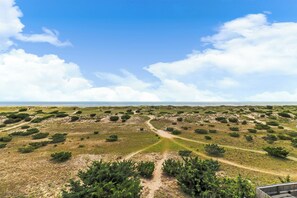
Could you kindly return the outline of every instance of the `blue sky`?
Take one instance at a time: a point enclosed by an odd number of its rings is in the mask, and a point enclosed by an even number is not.
[[[65,0],[28,0],[24,1],[2,0],[7,2],[12,10],[17,7],[23,15],[15,17],[25,26],[6,38],[14,42],[1,53],[9,53],[12,57],[11,50],[23,50],[26,55],[30,54],[42,59],[43,55],[52,54],[57,55],[59,60],[65,60],[65,65],[58,67],[64,71],[68,63],[74,63],[77,67],[75,72],[82,81],[87,81],[83,90],[75,89],[69,90],[66,85],[67,94],[63,97],[58,96],[45,98],[36,96],[16,96],[12,94],[2,100],[122,100],[119,96],[127,92],[116,88],[127,88],[131,91],[131,95],[123,98],[123,100],[180,100],[203,101],[214,100],[219,101],[238,100],[242,101],[253,100],[297,100],[297,94],[295,84],[295,75],[290,75],[285,71],[267,67],[262,66],[267,69],[257,70],[253,73],[238,71],[233,68],[242,67],[234,64],[232,70],[224,64],[204,62],[195,58],[192,68],[183,74],[174,75],[174,67],[183,70],[184,66],[179,61],[187,60],[191,62],[187,57],[198,52],[205,55],[204,50],[214,49],[221,51],[229,52],[234,48],[223,49],[214,47],[223,40],[211,41],[207,43],[200,39],[220,34],[225,24],[240,18],[249,20],[256,23],[262,21],[261,28],[252,29],[256,35],[264,26],[271,27],[273,33],[273,24],[280,24],[297,21],[296,9],[297,4],[295,0],[280,1],[276,0],[261,1],[257,0],[167,0],[145,0],[141,1],[131,0],[110,0],[106,1],[96,0],[75,1]],[[59,35],[54,35],[55,39],[62,42],[69,41],[72,45],[58,46],[47,40],[29,38],[29,35],[42,34],[42,28],[59,31]],[[283,39],[284,35],[277,35],[273,34],[251,41],[261,43],[261,39]],[[172,92],[179,94],[182,89],[192,92],[196,96],[180,93],[181,97],[175,97]],[[59,80],[71,82],[72,76],[67,73]],[[54,88],[62,85],[57,84],[50,91],[61,93],[66,91]],[[83,96],[74,94],[73,90],[80,92],[88,92]],[[265,60],[269,56],[284,50],[265,54]],[[220,85],[216,81],[224,82],[229,89]],[[255,19],[247,17],[252,14],[259,16]],[[275,83],[276,78],[286,83]],[[23,33],[27,38],[14,35]],[[259,45],[258,49],[260,54],[263,45]],[[43,88],[36,88],[36,95]],[[289,54],[284,54],[291,59],[295,59]],[[53,96],[47,90],[45,95]],[[259,61],[264,60],[263,57],[257,57]],[[51,76],[46,81],[51,84]],[[284,30],[293,33],[291,28]],[[159,62],[165,63],[160,67]],[[131,80],[131,84],[124,81]],[[26,59],[26,64],[31,64]],[[34,84],[27,87],[35,87]],[[86,86],[93,90],[87,90]],[[173,87],[179,87],[176,91]],[[139,87],[135,84],[144,85]],[[230,28],[228,33],[234,29]]]

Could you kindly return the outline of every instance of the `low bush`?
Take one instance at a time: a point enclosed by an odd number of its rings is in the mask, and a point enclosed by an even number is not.
[[[75,114],[82,114],[82,111],[78,110],[80,111],[76,111]]]
[[[26,146],[18,148],[18,151],[21,153],[29,153],[34,151],[36,149],[34,147],[29,145],[30,146]]]
[[[117,198],[121,197],[126,198],[140,198],[141,190],[142,189],[138,175],[135,169],[135,165],[130,161],[108,162],[99,161],[95,161],[86,171],[79,171],[78,176],[79,180],[75,181],[73,180],[70,181],[68,190],[63,190],[62,195],[63,198],[88,197],[101,198]]]
[[[294,131],[286,133],[291,137],[297,137],[297,132],[292,132]]]
[[[45,138],[50,134],[48,133],[37,133],[33,135],[32,134],[32,139],[40,139]]]
[[[182,122],[183,120],[183,118],[182,117],[178,117],[177,120],[178,122]]]
[[[145,178],[151,178],[153,176],[153,172],[155,168],[155,166],[154,162],[146,162],[142,161],[138,163],[137,164],[137,170],[140,176],[144,177]]]
[[[280,158],[286,158],[288,156],[289,152],[283,147],[266,147],[262,149],[267,152],[269,155]]]
[[[0,142],[9,142],[13,139],[12,138],[11,136],[3,136],[1,137],[0,138]]]
[[[178,154],[183,157],[189,157],[191,155],[192,151],[188,150],[179,150]]]
[[[243,122],[242,120],[242,125],[247,125],[247,121],[245,119]]]
[[[269,134],[266,136],[262,138],[269,143],[273,143],[273,142],[278,140],[277,136],[272,134]]]
[[[131,118],[131,116],[127,114],[125,114],[121,116],[121,120],[125,122],[127,120]]]
[[[245,139],[249,142],[252,142],[253,141],[253,137],[250,135],[245,135]]]
[[[181,167],[181,162],[180,162],[176,160],[171,159],[167,159],[167,161],[166,159],[162,165],[162,169],[165,174],[166,175],[171,177],[175,177],[179,173],[180,165]]]
[[[182,134],[181,133],[181,131],[177,130],[173,130],[171,133],[171,134],[176,135]]]
[[[71,117],[70,121],[73,122],[77,121],[78,119],[79,121],[79,117],[77,116],[71,116]]]
[[[111,121],[115,122],[119,120],[119,116],[110,116],[109,120],[110,118],[110,122]]]
[[[32,121],[31,119],[31,123],[39,123],[50,118],[54,116],[54,115],[51,114],[51,115],[46,116],[42,117],[38,117],[33,119]]]
[[[118,136],[116,135],[111,135],[105,139],[107,140],[105,141],[110,142],[114,142],[118,140]]]
[[[253,133],[257,133],[257,130],[255,129],[248,129],[247,128],[248,132]]]
[[[67,134],[65,133],[57,133],[55,134],[50,137],[51,141],[50,143],[54,143],[52,144],[64,142],[66,139]]]
[[[209,133],[217,133],[217,130],[213,129],[211,129],[210,128]]]
[[[297,146],[297,138],[295,138],[291,140],[291,142],[292,146],[296,148]]]
[[[239,131],[239,128],[237,127],[230,127],[229,129],[232,131]]]
[[[0,143],[0,149],[3,148],[5,148],[7,144],[5,143]]]
[[[29,125],[25,125],[20,127],[22,128],[20,129],[27,129],[31,127]]]
[[[205,140],[211,140],[213,138],[210,136],[204,136]]]
[[[221,147],[216,144],[207,144],[204,148],[204,149],[206,152],[207,153],[210,155],[216,156],[220,156],[224,154],[225,153],[225,149]]]
[[[28,144],[33,147],[35,148],[33,149],[37,149],[45,146],[48,145],[49,141],[44,141],[40,142],[32,142]]]
[[[289,136],[284,134],[279,134],[277,135],[278,139],[283,140],[292,140],[292,137]]]
[[[230,117],[232,118],[228,118],[229,122],[236,123],[238,122],[238,119],[234,117]]]
[[[232,132],[228,134],[232,137],[237,137],[235,138],[240,137],[240,134],[238,132]]]
[[[291,118],[291,115],[285,112],[281,112],[277,114],[280,116],[286,118]]]
[[[99,134],[99,131],[94,131],[95,136],[96,135]]]
[[[57,153],[52,153],[51,156],[51,160],[55,162],[64,162],[70,159],[72,155],[72,153],[70,152],[55,152]]]
[[[200,134],[208,134],[208,131],[205,129],[197,129],[196,128],[195,133]]]
[[[166,130],[167,131],[171,132],[174,131],[174,128],[170,127],[167,127]]]
[[[92,118],[96,116],[96,113],[91,113],[93,114],[90,114],[91,119]]]
[[[0,124],[0,128],[6,127],[6,124]]]
[[[268,125],[273,126],[279,126],[279,123],[275,121],[269,121],[265,123]]]

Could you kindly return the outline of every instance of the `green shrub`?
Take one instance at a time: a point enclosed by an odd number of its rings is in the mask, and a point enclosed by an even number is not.
[[[29,129],[31,127],[28,125],[23,125],[25,126],[21,126],[21,129]]]
[[[6,127],[6,124],[0,124],[0,128]]]
[[[67,113],[63,112],[58,112],[56,115],[57,118],[63,118],[69,116]]]
[[[115,122],[119,120],[119,116],[110,116],[110,121],[111,121]]]
[[[272,128],[270,126],[259,123],[258,122],[255,126],[255,129],[260,130],[266,130]]]
[[[125,114],[121,116],[122,121],[125,121],[131,118],[131,116],[127,114]]]
[[[91,119],[92,118],[96,116],[96,113],[91,113],[93,114],[90,114]]]
[[[277,114],[280,116],[286,118],[291,118],[291,115],[285,112],[281,112]]]
[[[245,139],[249,142],[252,142],[253,141],[253,137],[250,135],[245,135]]]
[[[1,137],[0,138],[0,142],[9,142],[13,139],[12,138],[11,136],[3,136]]]
[[[94,131],[95,136],[96,135],[99,134],[99,131]]]
[[[75,114],[82,114],[82,111],[78,110],[80,111],[76,111]]]
[[[273,126],[279,126],[279,123],[275,121],[269,121],[265,123],[268,125]]]
[[[33,135],[32,134],[32,139],[40,139],[45,138],[50,134],[48,133],[37,133]]]
[[[176,135],[182,134],[181,133],[181,131],[177,130],[173,130],[171,133],[171,134]]]
[[[171,132],[174,131],[174,128],[170,127],[167,127],[166,130],[167,131]]]
[[[266,129],[267,133],[274,133],[276,132],[272,129],[267,129],[267,131]]]
[[[269,155],[280,158],[286,158],[288,156],[289,152],[283,147],[266,147],[262,149],[267,152]]]
[[[293,147],[297,147],[297,138],[293,138],[291,141],[291,143]]]
[[[210,155],[216,156],[220,156],[224,154],[225,153],[225,149],[221,147],[216,144],[206,144],[204,148],[207,154],[208,153]]]
[[[177,120],[178,122],[182,122],[183,120],[183,118],[182,117],[178,117]]]
[[[234,117],[230,117],[232,118],[228,118],[229,122],[236,123],[238,122],[238,119]]]
[[[35,148],[33,149],[39,149],[37,148],[43,147],[47,145],[48,145],[49,141],[44,141],[40,142],[32,142],[28,144],[33,147]]]
[[[137,164],[137,168],[139,175],[145,178],[151,178],[153,176],[153,172],[155,168],[155,166],[154,162],[146,162],[142,161]]]
[[[294,131],[286,133],[291,137],[297,137],[297,132],[292,132]]]
[[[57,133],[55,134],[50,137],[51,141],[51,143],[57,143],[64,142],[66,139],[67,134],[65,133]]]
[[[106,141],[109,142],[114,142],[118,140],[118,136],[116,135],[110,135],[107,139],[106,137]]]
[[[242,120],[242,125],[247,125],[247,121],[245,119],[243,122]]]
[[[109,114],[112,112],[108,110],[109,111],[105,111],[104,113]]]
[[[273,142],[278,140],[278,139],[276,135],[269,134],[266,136],[262,138],[267,141],[269,143],[273,143]]]
[[[210,128],[209,133],[217,133],[217,130],[213,129],[211,129]]]
[[[162,169],[165,174],[166,175],[171,177],[175,177],[179,172],[179,171],[181,164],[179,161],[171,159],[168,159],[164,161],[162,165]]]
[[[30,146],[26,146],[18,148],[18,151],[21,153],[29,153],[34,151],[36,149],[34,147],[29,145]]]
[[[27,108],[22,108],[17,111],[22,112],[28,111],[27,110]]]
[[[289,136],[284,134],[279,134],[277,135],[278,139],[283,140],[292,140],[292,137]]]
[[[108,198],[140,198],[141,190],[142,189],[138,175],[135,169],[135,165],[130,161],[108,162],[99,161],[95,161],[86,171],[79,171],[78,175],[79,179],[78,181],[70,180],[68,191],[62,191],[62,198],[91,197],[97,198],[101,197]]]
[[[208,134],[208,131],[205,129],[197,129],[196,128],[195,133],[200,134]]]
[[[210,136],[204,136],[205,140],[211,140],[213,138]]]
[[[71,116],[71,120],[69,121],[74,122],[80,119],[79,118],[78,116],[77,116]]]
[[[235,138],[240,137],[240,134],[238,132],[232,132],[228,134],[232,137],[237,137]]]
[[[31,122],[32,123],[39,123],[50,118],[54,116],[55,115],[49,115],[47,116],[34,118]]]
[[[237,127],[230,127],[229,129],[232,131],[239,131],[239,128]]]
[[[0,143],[0,149],[3,148],[5,148],[7,144],[5,143]]]
[[[72,155],[71,152],[55,152],[57,153],[52,153],[51,156],[51,160],[55,162],[64,162],[70,159]]]
[[[257,133],[257,130],[255,129],[248,129],[247,128],[248,132],[253,133]]]
[[[189,157],[191,155],[192,151],[188,150],[179,150],[178,154],[183,157]]]

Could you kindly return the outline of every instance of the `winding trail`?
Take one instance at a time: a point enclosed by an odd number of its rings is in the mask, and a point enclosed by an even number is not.
[[[127,155],[122,159],[127,160],[128,160],[135,156],[136,155],[140,153],[153,147],[162,142],[162,139],[157,142],[144,148],[137,151],[131,153]]]
[[[0,131],[4,132],[17,128],[24,125],[28,124],[28,122],[22,122],[24,123],[19,123],[19,124],[8,127],[6,127]]]
[[[202,157],[209,159],[214,159],[222,163],[230,165],[236,167],[252,171],[268,174],[278,176],[286,176],[288,175],[287,171],[286,173],[278,171],[272,171],[256,168],[243,165],[224,159],[221,158],[211,157],[203,153],[197,151],[188,147],[185,145],[174,140],[175,139],[181,139],[187,141],[195,142],[201,144],[208,144],[205,142],[199,141],[181,137],[174,135],[171,134],[163,130],[159,130],[154,127],[151,123],[151,121],[156,117],[152,116],[149,116],[150,118],[146,123],[150,129],[161,137],[170,139],[176,144],[188,150],[190,150],[194,153]],[[257,153],[264,154],[266,154],[266,152],[257,150],[241,148],[233,146],[223,145],[219,145],[226,148],[227,148],[240,150]],[[297,161],[297,158],[291,156],[287,158],[294,161]],[[291,176],[297,177],[297,174],[292,174],[290,173]]]
[[[155,193],[162,185],[162,165],[167,158],[168,156],[168,154],[166,150],[163,154],[161,159],[157,161],[153,175],[153,178],[151,180],[147,180],[144,186],[148,188],[149,190],[149,192],[147,196],[145,197],[150,198],[154,198]]]

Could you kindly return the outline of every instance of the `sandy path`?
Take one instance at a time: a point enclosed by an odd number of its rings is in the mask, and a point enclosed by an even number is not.
[[[131,153],[127,155],[122,159],[127,160],[128,160],[135,156],[136,155],[142,152],[155,146],[161,142],[163,140],[159,140],[159,141],[142,149],[139,150]]]
[[[144,185],[143,183],[144,187],[145,187],[149,189],[149,192],[147,196],[145,197],[150,198],[154,198],[155,193],[162,185],[162,165],[167,158],[168,156],[168,154],[166,150],[162,155],[162,157],[161,159],[157,161],[153,175],[153,178],[149,180],[145,180]]]
[[[161,130],[157,130],[150,122],[155,117],[150,115],[150,119],[146,122],[150,129],[159,135],[165,138],[169,137],[174,143],[187,149],[198,155],[208,159],[214,159],[222,163],[226,164],[240,168],[252,171],[259,172],[272,175],[279,176],[284,176],[291,175],[297,178],[297,174],[294,174],[277,171],[277,172],[246,166],[224,159],[220,158],[211,157],[203,153],[199,152],[196,151],[188,147],[181,143],[175,141],[174,138],[182,139],[186,141],[189,141],[198,143],[202,144],[206,144],[205,142],[193,140],[173,135],[165,131]],[[247,149],[232,146],[224,145],[220,145],[226,148],[241,150],[258,153],[262,154],[266,154],[266,152],[257,150]],[[290,159],[297,162],[297,158],[292,157],[288,157],[288,159]]]
[[[24,125],[28,124],[28,122],[24,122],[22,123],[8,127],[7,127],[0,131],[4,132],[17,128]]]

